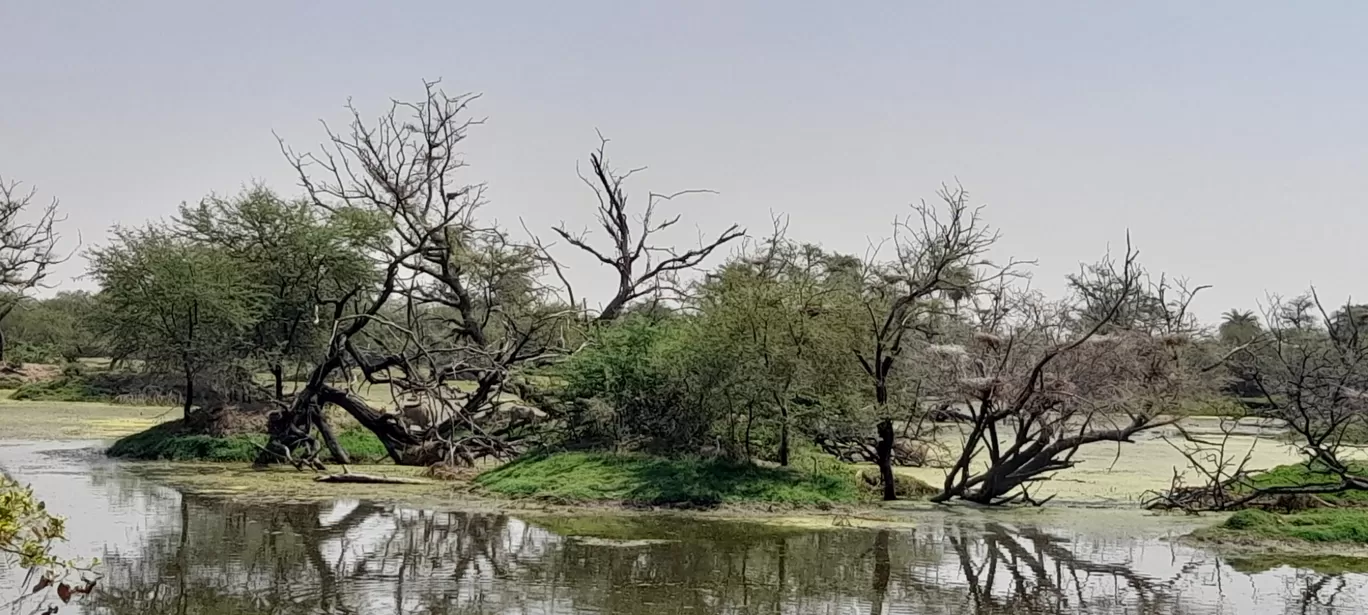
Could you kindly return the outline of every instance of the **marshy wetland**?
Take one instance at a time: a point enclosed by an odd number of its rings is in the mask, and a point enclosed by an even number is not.
[[[291,469],[254,472],[238,464],[115,461],[102,455],[106,430],[86,439],[12,439],[0,443],[0,470],[30,485],[52,510],[71,519],[62,555],[99,558],[102,577],[94,593],[65,607],[63,612],[114,614],[171,613],[814,613],[1353,613],[1368,607],[1368,560],[1304,546],[1243,548],[1192,541],[1186,535],[1220,522],[1221,516],[1156,515],[1137,506],[1140,493],[1173,472],[1162,438],[1140,440],[1114,465],[1104,446],[1058,486],[1070,495],[1043,509],[936,506],[914,501],[834,511],[680,512],[561,507],[486,498],[455,485],[325,485]],[[128,421],[140,416],[138,409],[69,409],[69,420],[99,430],[122,411]],[[1265,438],[1261,461],[1286,463],[1276,438]],[[6,587],[17,587],[12,573],[0,573]],[[408,469],[380,466],[367,470],[405,473]]]

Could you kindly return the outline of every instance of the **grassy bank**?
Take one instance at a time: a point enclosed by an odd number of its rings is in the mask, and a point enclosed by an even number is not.
[[[1368,510],[1352,509],[1319,509],[1287,514],[1276,514],[1260,510],[1249,509],[1237,512],[1217,527],[1199,531],[1194,534],[1195,538],[1219,542],[1247,543],[1261,541],[1275,542],[1296,541],[1311,543],[1348,543],[1358,545],[1368,545]]]
[[[637,505],[711,506],[723,504],[767,503],[800,506],[817,506],[858,502],[863,496],[853,469],[821,468],[815,472],[784,468],[763,467],[717,459],[681,458],[677,459],[628,454],[594,453],[559,453],[546,455],[530,455],[480,475],[475,482],[492,493],[515,498],[532,498],[568,502],[609,502]]]
[[[1323,484],[1337,484],[1339,480],[1337,476],[1316,466],[1309,466],[1304,463],[1283,465],[1251,476],[1254,486],[1262,488],[1300,486]],[[1359,507],[1368,508],[1368,491],[1348,491],[1340,493],[1319,494],[1318,498],[1337,507]],[[1358,474],[1368,473],[1368,464],[1358,463],[1350,463],[1350,470]]]
[[[129,459],[146,460],[231,462],[251,463],[267,440],[265,434],[240,434],[217,436],[189,432],[180,419],[155,426],[117,440],[108,452],[110,456]],[[386,458],[386,452],[381,442],[369,431],[357,427],[341,431],[336,435],[341,446],[360,463],[376,463]],[[326,461],[329,456],[326,452],[322,455]]]

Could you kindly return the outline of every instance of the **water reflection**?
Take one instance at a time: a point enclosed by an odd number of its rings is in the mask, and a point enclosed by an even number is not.
[[[1060,524],[1008,523],[993,519],[927,515],[914,530],[788,529],[677,518],[539,517],[424,511],[364,502],[276,505],[180,496],[104,463],[73,474],[66,458],[56,506],[108,513],[74,516],[76,525],[106,529],[103,536],[88,535],[105,553],[105,581],[81,610],[106,614],[373,613],[650,613],[806,614],[969,613],[1358,613],[1367,602],[1368,577],[1342,571],[1283,567],[1256,561],[1227,562],[1212,554],[1120,532],[1087,531]],[[42,475],[44,463],[15,463],[14,448],[0,448],[0,465]]]

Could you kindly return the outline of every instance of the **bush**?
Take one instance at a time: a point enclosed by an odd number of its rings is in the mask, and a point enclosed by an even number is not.
[[[1260,510],[1250,509],[1237,512],[1227,519],[1222,527],[1233,530],[1246,530],[1254,528],[1273,526],[1279,524],[1279,519],[1276,514]]]
[[[265,434],[241,434],[209,435],[191,432],[181,419],[155,426],[144,431],[121,438],[107,451],[111,457],[145,460],[236,462],[250,463],[255,460],[260,449],[268,441]],[[337,434],[339,444],[359,463],[373,463],[386,459],[387,453],[382,443],[370,431],[358,428],[345,430]],[[326,462],[330,457],[325,449],[321,455]]]
[[[861,498],[853,470],[806,472],[790,468],[772,468],[720,459],[669,458],[632,454],[588,453],[531,454],[478,476],[476,482],[492,492],[515,497],[530,497],[570,501],[608,501],[639,505],[671,505],[714,506],[725,503],[769,503],[806,506],[853,502]]]
[[[34,401],[94,402],[112,402],[114,397],[113,392],[93,385],[83,378],[65,376],[52,380],[25,383],[17,388],[11,398],[15,400]]]

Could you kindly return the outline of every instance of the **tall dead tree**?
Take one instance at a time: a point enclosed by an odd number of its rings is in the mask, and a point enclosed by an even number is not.
[[[927,320],[944,306],[932,299],[945,292],[962,293],[975,286],[1013,273],[1019,263],[997,266],[986,259],[986,252],[999,236],[981,220],[978,209],[968,205],[968,193],[959,187],[942,189],[938,194],[941,204],[933,205],[922,202],[914,207],[915,215],[896,221],[892,244],[895,258],[885,263],[866,263],[864,305],[869,325],[868,344],[854,351],[873,388],[877,416],[874,448],[885,500],[897,499],[893,471],[898,423],[915,422],[919,401],[891,405],[890,388],[895,367],[910,337],[928,334]]]
[[[961,447],[946,476],[942,492],[931,499],[939,503],[959,499],[985,504],[1002,504],[1017,501],[1043,505],[1032,495],[1032,487],[1079,462],[1074,457],[1083,446],[1101,442],[1128,443],[1135,434],[1177,421],[1180,403],[1205,392],[1213,382],[1206,377],[1193,341],[1199,330],[1187,307],[1196,291],[1182,283],[1148,279],[1136,263],[1136,254],[1129,246],[1120,265],[1108,260],[1073,279],[1074,299],[1049,303],[1033,292],[994,289],[986,306],[973,312],[978,316],[967,339],[927,347],[928,363],[938,368],[927,382],[936,395],[960,408],[967,415]],[[1121,319],[1121,315],[1138,313],[1136,305],[1147,305],[1144,317]]]
[[[379,120],[367,121],[353,107],[351,124],[341,133],[328,129],[324,151],[314,155],[285,150],[314,206],[386,225],[390,233],[370,251],[380,275],[374,284],[341,289],[323,303],[331,308],[332,334],[327,349],[290,405],[272,424],[272,440],[258,461],[289,459],[292,450],[303,447],[306,457],[313,451],[311,427],[317,427],[335,456],[345,459],[322,418],[321,405],[335,404],[377,435],[397,464],[469,463],[485,455],[506,458],[515,454],[519,427],[537,412],[509,410],[499,397],[509,377],[520,366],[549,359],[558,353],[556,329],[567,314],[542,308],[536,278],[540,264],[529,247],[516,244],[499,227],[480,223],[475,214],[484,203],[482,186],[461,181],[464,163],[458,150],[469,129],[481,122],[466,116],[474,95],[447,95],[434,83],[425,83],[425,98],[416,102],[395,102]],[[391,389],[397,405],[415,408],[415,412],[390,412],[333,383],[342,374]],[[450,381],[458,373],[474,381],[474,390],[463,390]]]
[[[600,146],[590,156],[590,177],[579,176],[592,189],[598,201],[597,214],[598,225],[609,237],[612,246],[604,248],[590,245],[587,232],[571,233],[563,224],[552,229],[568,242],[614,270],[618,279],[617,292],[603,307],[596,319],[601,322],[612,321],[622,314],[623,309],[636,299],[675,291],[672,278],[677,273],[697,266],[720,246],[742,238],[746,232],[734,223],[710,242],[700,244],[698,248],[682,251],[653,243],[652,238],[681,221],[681,215],[659,219],[657,209],[662,203],[685,195],[710,192],[705,190],[686,190],[668,194],[649,193],[643,210],[638,214],[631,209],[625,187],[626,180],[641,168],[619,173],[613,169],[606,155],[607,140],[600,137]]]
[[[9,316],[34,291],[43,287],[53,267],[65,261],[68,256],[57,253],[56,247],[60,238],[54,227],[63,220],[58,214],[58,202],[55,198],[47,205],[40,208],[34,203],[36,189],[22,190],[20,182],[0,178],[0,323]],[[0,361],[5,361],[6,341],[3,329],[0,329]]]

